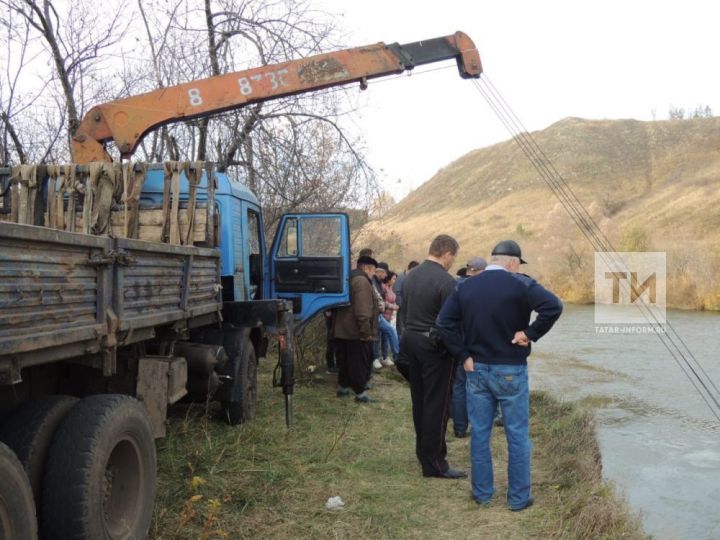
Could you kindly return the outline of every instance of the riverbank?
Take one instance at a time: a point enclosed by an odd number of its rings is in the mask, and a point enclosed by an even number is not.
[[[550,333],[534,345],[529,364],[531,388],[545,391],[563,401],[584,403],[595,408],[596,436],[602,452],[604,477],[613,480],[635,511],[642,512],[644,530],[658,540],[674,540],[680,538],[720,538],[720,515],[717,504],[720,482],[720,425],[692,383],[656,334],[598,333],[595,327],[593,306],[566,305],[563,315]],[[707,337],[715,334],[720,323],[720,314],[669,310],[668,319],[715,386],[720,380],[720,365],[717,361],[717,346]]]
[[[282,393],[269,390],[271,365],[260,365],[260,386],[257,421],[231,430],[205,417],[202,405],[175,409],[166,438],[159,442],[160,481],[151,539],[191,538],[533,538],[644,538],[640,524],[601,476],[601,463],[591,415],[571,405],[558,403],[545,394],[532,393],[532,434],[534,446],[533,492],[537,503],[519,514],[506,509],[506,455],[503,429],[496,429],[493,437],[497,494],[490,508],[480,508],[470,499],[469,480],[455,481],[422,478],[414,457],[414,440],[408,386],[393,372],[376,376],[374,394],[383,402],[364,406],[334,396],[334,377],[322,375],[295,389],[295,429],[288,433],[283,424]],[[468,439],[454,439],[449,429],[448,452],[452,465],[469,470]],[[342,510],[327,511],[324,504],[330,496],[340,496],[346,505]]]

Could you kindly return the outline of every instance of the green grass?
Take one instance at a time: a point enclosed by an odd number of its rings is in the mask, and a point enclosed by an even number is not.
[[[454,538],[643,538],[639,522],[601,479],[599,452],[590,415],[574,406],[560,403],[543,394],[532,394],[533,482],[536,505],[521,513],[511,513],[504,504],[507,488],[505,439],[501,428],[493,436],[497,495],[489,508],[478,507],[470,498],[469,480],[453,481],[423,478],[415,459],[409,388],[393,374],[375,376],[373,394],[383,402],[364,406],[334,396],[333,377],[315,376],[296,388],[294,430],[285,430],[282,393],[269,390],[270,365],[260,365],[261,390],[256,421],[233,429],[207,417],[203,405],[175,407],[166,438],[159,442],[159,488],[151,537],[158,539],[191,538]],[[448,437],[448,459],[454,467],[469,469],[468,440]],[[329,511],[323,506],[330,496],[340,496],[346,504],[343,510]]]

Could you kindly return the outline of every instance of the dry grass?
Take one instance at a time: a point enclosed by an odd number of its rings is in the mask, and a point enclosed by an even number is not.
[[[502,429],[496,430],[494,441],[497,496],[489,508],[480,508],[470,499],[469,482],[422,478],[414,456],[414,436],[410,412],[409,388],[394,374],[376,375],[373,393],[383,401],[369,406],[334,397],[333,378],[324,375],[311,377],[296,390],[295,428],[289,432],[283,426],[282,394],[269,391],[270,365],[261,365],[261,394],[256,422],[231,429],[206,417],[201,406],[175,409],[168,436],[159,445],[160,485],[151,537],[157,539],[196,538],[418,538],[643,538],[638,522],[601,478],[599,453],[590,416],[572,406],[560,404],[540,393],[532,396],[532,431],[534,446],[534,493],[537,504],[522,513],[511,513],[504,504],[506,493],[506,452]],[[468,439],[448,438],[449,459],[455,467],[469,468]],[[328,512],[323,505],[330,496],[341,496],[346,508]]]
[[[715,271],[720,264],[720,173],[720,118],[661,122],[564,120],[534,135],[540,145],[617,250],[665,251],[668,255],[668,304],[674,308],[720,310],[720,275]],[[520,242],[530,262],[527,271],[571,302],[584,303],[593,301],[593,251],[588,241],[514,143],[510,141],[474,151],[445,167],[435,176],[396,205],[382,220],[368,224],[357,242],[376,247],[378,254],[400,269],[411,259],[423,259],[432,236],[448,232],[459,240],[462,249],[456,265],[461,266],[472,255],[487,256],[495,242],[510,237]]]

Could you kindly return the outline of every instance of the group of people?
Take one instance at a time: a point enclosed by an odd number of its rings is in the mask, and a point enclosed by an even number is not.
[[[490,438],[498,409],[502,414],[508,448],[508,507],[515,512],[533,505],[530,477],[531,443],[529,435],[529,396],[527,362],[532,344],[549,331],[562,312],[562,304],[556,296],[519,270],[524,262],[519,244],[511,240],[502,241],[493,248],[489,263],[480,257],[470,258],[463,275],[456,279],[448,272],[455,262],[459,249],[459,243],[449,235],[438,235],[431,243],[426,260],[398,276],[395,282],[393,306],[397,306],[397,326],[400,336],[398,351],[392,350],[398,369],[409,381],[416,438],[416,454],[423,476],[451,479],[466,478],[468,473],[451,468],[447,461],[446,433],[448,413],[452,408],[455,434],[460,437],[470,433],[472,496],[479,505],[489,504],[494,494],[494,485]],[[333,329],[338,367],[338,396],[355,395],[356,401],[367,403],[374,401],[367,392],[374,357],[372,343],[378,340],[378,315],[386,311],[374,289],[373,281],[378,265],[371,253],[362,252],[351,275],[351,303],[335,312]],[[538,314],[531,323],[531,312]]]
[[[372,371],[395,365],[394,361],[400,353],[398,328],[396,322],[402,299],[402,285],[407,274],[418,263],[413,261],[400,276],[390,270],[387,263],[375,261],[372,249],[362,249],[350,277],[351,301],[349,305],[326,313],[328,336],[326,359],[329,373],[338,373],[337,397],[355,395],[356,402],[369,403],[378,401],[368,395]]]

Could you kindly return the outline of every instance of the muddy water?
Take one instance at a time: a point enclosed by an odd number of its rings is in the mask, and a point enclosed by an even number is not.
[[[659,539],[720,539],[720,424],[657,337],[653,335],[612,335],[596,333],[592,306],[566,306],[563,316],[552,331],[535,346],[530,362],[531,388],[549,391],[563,400],[585,399],[597,407],[596,414],[599,440],[603,458],[603,473],[624,493],[632,508],[641,512],[646,532]],[[720,388],[720,314],[669,311],[668,320],[688,345],[716,386]]]

